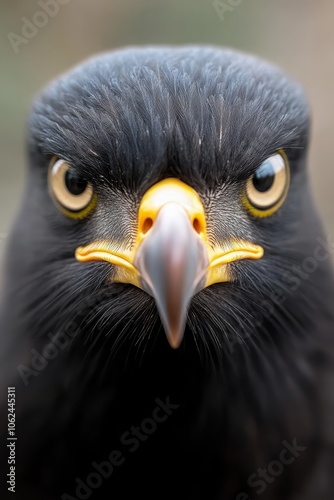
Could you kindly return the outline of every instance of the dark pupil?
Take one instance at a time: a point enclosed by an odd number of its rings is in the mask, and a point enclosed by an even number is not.
[[[79,176],[76,172],[70,169],[66,172],[65,177],[65,183],[67,188],[70,193],[74,195],[78,195],[82,194],[85,190],[87,186],[87,181],[86,181]]]
[[[275,176],[275,172],[272,165],[269,162],[262,165],[255,173],[253,177],[253,184],[256,190],[260,192],[265,192],[269,190],[272,186],[274,182]]]

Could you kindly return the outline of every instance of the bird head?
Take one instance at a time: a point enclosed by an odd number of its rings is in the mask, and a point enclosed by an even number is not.
[[[307,222],[316,218],[308,188],[305,164],[309,124],[308,110],[302,89],[274,67],[251,56],[214,47],[145,47],[124,49],[92,58],[51,83],[35,101],[29,120],[29,176],[13,248],[12,271],[29,277],[30,306],[48,309],[50,320],[85,308],[84,298],[103,292],[103,297],[83,321],[108,336],[115,332],[124,339],[129,335],[136,342],[157,334],[154,325],[162,325],[170,345],[175,348],[181,344],[185,331],[198,342],[220,344],[255,328],[269,293],[285,286],[282,276],[300,259],[311,239],[311,234],[304,231]]]

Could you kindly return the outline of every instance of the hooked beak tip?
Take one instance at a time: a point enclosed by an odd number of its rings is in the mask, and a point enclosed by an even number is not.
[[[175,350],[179,348],[182,342],[184,335],[184,327],[176,329],[170,329],[165,326],[166,336],[168,342],[171,347]]]

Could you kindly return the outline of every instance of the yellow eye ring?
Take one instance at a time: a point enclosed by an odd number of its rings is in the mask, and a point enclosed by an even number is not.
[[[278,152],[267,159],[261,164],[252,177],[247,180],[245,187],[242,193],[242,202],[245,208],[255,217],[263,218],[271,216],[281,207],[285,200],[288,192],[290,181],[290,173],[288,161],[285,152],[280,149]]]
[[[48,183],[50,195],[55,202],[58,208],[68,217],[74,219],[81,219],[86,217],[95,207],[97,202],[97,198],[94,192],[92,185],[85,180],[66,162],[60,159],[54,158],[50,163],[48,175]]]

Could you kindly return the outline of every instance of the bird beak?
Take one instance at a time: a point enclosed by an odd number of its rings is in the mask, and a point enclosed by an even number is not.
[[[208,240],[204,207],[198,194],[194,189],[177,179],[165,179],[150,188],[143,197],[138,212],[138,229],[135,243],[131,248],[121,249],[110,241],[99,241],[77,249],[75,254],[78,261],[83,262],[100,260],[109,262],[114,265],[113,281],[132,284],[142,289],[154,297],[170,345],[174,348],[179,347],[183,337],[188,307],[193,296],[201,290],[215,283],[230,281],[231,278],[227,264],[242,259],[260,259],[263,255],[263,248],[247,241],[237,240],[225,241],[218,247],[212,247]]]

